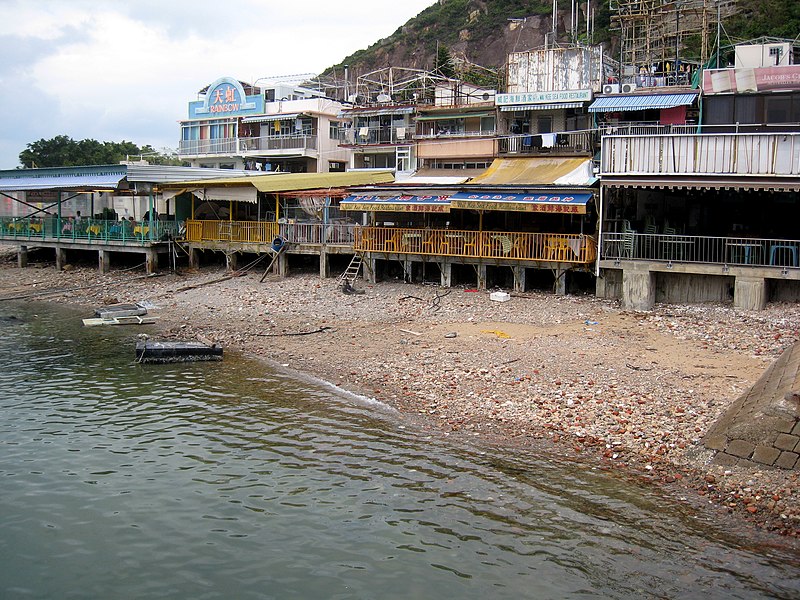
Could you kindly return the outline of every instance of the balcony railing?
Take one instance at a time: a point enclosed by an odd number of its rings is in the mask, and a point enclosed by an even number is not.
[[[381,227],[359,227],[356,231],[354,250],[364,252],[392,253],[486,259],[538,261],[586,264],[594,262],[596,258],[596,241],[593,237],[579,234],[564,234],[509,232],[483,232],[463,230],[404,229]]]
[[[317,150],[317,136],[312,134],[293,134],[287,135],[197,140],[182,140],[179,145],[179,155],[186,156],[211,155],[242,155],[272,151],[295,150]]]
[[[795,176],[800,175],[800,134],[787,132],[777,133],[704,133],[693,135],[607,135],[602,137],[601,176],[618,175],[704,175],[708,176],[735,175]]]
[[[281,223],[258,221],[211,221],[189,220],[187,223],[185,240],[191,242],[226,242],[248,244],[271,244],[278,235],[289,243],[300,244],[335,244],[352,245],[354,238],[355,225],[343,223]]]
[[[489,129],[478,131],[470,131],[455,129],[444,129],[432,128],[428,126],[418,126],[415,135],[416,139],[458,138],[493,137],[498,133],[495,129]]]
[[[413,130],[409,128],[397,127],[357,127],[352,129],[347,130],[343,143],[350,145],[361,145],[394,144],[409,143],[413,141]]]
[[[517,135],[499,138],[499,153],[504,154],[540,154],[554,152],[592,152],[594,148],[595,133],[591,131],[581,131],[577,132],[566,132],[553,134],[552,142],[545,145],[541,135]]]
[[[760,238],[722,237],[657,234],[644,234],[625,232],[604,232],[602,236],[602,247],[601,260],[640,260],[763,267],[779,266],[787,268],[800,266],[800,240]]]
[[[19,242],[28,241],[40,241],[55,242],[60,241],[103,244],[107,242],[137,244],[164,240],[177,235],[177,228],[174,221],[142,221],[83,219],[76,221],[64,217],[59,221],[56,217],[40,218],[18,218],[2,217],[0,221],[0,239]]]

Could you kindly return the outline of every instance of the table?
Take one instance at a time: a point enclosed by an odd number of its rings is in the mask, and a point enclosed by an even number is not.
[[[149,231],[149,227],[147,226],[138,226],[138,225],[134,227],[133,231],[134,235],[147,235]]]
[[[402,235],[402,240],[401,245],[404,250],[419,251],[420,249],[422,235],[418,233],[406,233]]]
[[[512,247],[512,243],[510,238],[506,235],[490,235],[491,242],[490,243],[491,247],[498,246],[502,253],[502,254],[506,255],[510,254]]]
[[[734,263],[741,262],[737,259],[741,256],[743,264],[753,264],[753,260],[756,258],[756,254],[762,249],[761,243],[753,242],[726,242],[726,247],[728,248],[730,257],[730,262]]]

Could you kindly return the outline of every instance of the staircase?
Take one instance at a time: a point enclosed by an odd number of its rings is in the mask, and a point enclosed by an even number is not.
[[[358,276],[362,265],[363,259],[361,254],[355,253],[346,270],[342,274],[338,280],[340,284],[347,282],[350,284],[354,283]]]

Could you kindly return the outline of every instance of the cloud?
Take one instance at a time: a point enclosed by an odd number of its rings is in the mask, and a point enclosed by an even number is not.
[[[0,140],[0,168],[15,168],[18,155],[31,142],[64,134],[76,139],[92,138],[102,141],[130,141],[159,148],[176,146],[179,135],[178,121],[186,116],[188,102],[195,99],[198,91],[223,75],[249,81],[262,77],[301,73],[317,73],[353,52],[391,34],[434,0],[408,0],[403,3],[375,0],[369,4],[348,0],[337,3],[308,0],[285,3],[245,0],[232,4],[202,2],[141,0],[134,2],[67,0],[41,0],[37,2],[0,1],[0,47],[5,48],[0,62],[0,84],[4,85],[0,103],[4,134]]]

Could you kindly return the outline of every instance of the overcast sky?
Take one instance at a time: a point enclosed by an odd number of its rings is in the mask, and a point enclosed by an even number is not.
[[[178,120],[186,118],[188,102],[197,98],[197,91],[224,75],[253,83],[258,78],[305,73],[317,73],[390,34],[436,0],[238,0],[234,1],[186,0],[0,0],[0,124],[0,169],[17,168],[19,154],[29,143],[63,134],[76,139],[149,144],[158,150],[177,147],[179,133]]]

